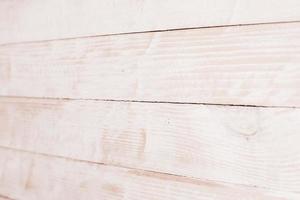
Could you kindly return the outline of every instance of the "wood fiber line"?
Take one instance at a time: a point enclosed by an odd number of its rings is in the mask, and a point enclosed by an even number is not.
[[[145,1],[135,0],[109,1],[88,0],[75,2],[71,0],[59,1],[61,0],[28,0],[24,1],[12,0],[5,0],[0,2],[0,43],[21,42],[26,41],[55,39],[98,35],[133,32],[186,28],[229,25],[293,21],[300,20],[300,4],[298,0],[266,0],[262,1],[258,0],[226,0],[222,1],[200,0],[192,0],[183,3],[181,0],[167,0],[163,1],[157,0]]]
[[[5,149],[0,148],[0,171],[2,175],[0,181],[0,192],[3,194],[9,194],[16,198],[23,199],[93,199],[114,200],[121,199],[144,200],[149,200],[153,199],[158,200],[168,199],[181,200],[189,199],[202,200],[216,199],[225,200],[245,200],[249,199],[264,200],[279,200],[296,199],[299,195],[291,193],[281,193],[274,191],[264,190],[257,188],[253,188],[218,184],[213,182],[196,180],[182,177],[178,177],[150,172],[100,165],[78,162],[46,156],[31,154],[23,152]]]
[[[0,98],[0,145],[6,147],[87,161],[140,169],[210,180],[268,188],[274,190],[290,192],[300,192],[300,160],[299,135],[300,125],[299,121],[300,115],[300,109],[240,107],[197,105],[115,102],[85,101],[9,98]]]
[[[268,25],[213,28],[138,34],[100,37],[9,45],[0,47],[0,96],[23,96],[61,98],[103,99],[141,101],[182,102],[193,103],[228,104],[267,106],[283,106],[294,107],[300,105],[300,44],[300,23],[289,23]]]

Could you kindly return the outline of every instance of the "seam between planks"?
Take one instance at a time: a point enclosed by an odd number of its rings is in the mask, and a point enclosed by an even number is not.
[[[300,107],[300,106],[272,106],[264,105],[244,104],[232,104],[212,103],[206,103],[186,102],[166,101],[157,101],[137,100],[130,100],[106,99],[86,98],[81,98],[53,97],[41,97],[21,96],[8,96],[0,95],[0,98],[4,98],[11,99],[15,98],[16,99],[23,99],[44,100],[52,100],[73,101],[93,101],[98,102],[96,101],[105,102],[117,102],[134,103],[155,104],[164,104],[193,105],[204,105],[211,106],[238,107],[267,108],[282,108],[295,109],[299,109]]]
[[[12,42],[4,43],[0,44],[0,47],[21,44],[27,44],[38,43],[56,41],[68,40],[81,39],[87,38],[102,37],[112,36],[127,35],[135,34],[152,33],[166,32],[177,31],[189,30],[200,29],[206,29],[219,28],[230,27],[251,26],[259,26],[277,24],[293,24],[300,23],[300,20],[296,20],[292,21],[283,21],[271,22],[255,23],[235,24],[224,25],[208,26],[191,27],[185,28],[162,29],[159,29],[144,31],[125,32],[109,34],[104,34],[85,36],[74,37],[60,38],[51,39],[39,40],[31,40],[19,42]]]
[[[95,165],[99,165],[115,167],[123,169],[132,170],[137,170],[137,175],[146,176],[151,176],[151,174],[155,174],[164,176],[168,176],[173,177],[175,182],[182,182],[179,180],[186,179],[187,179],[191,181],[191,183],[196,185],[204,182],[213,183],[221,185],[233,186],[256,189],[260,189],[268,191],[274,191],[273,189],[266,187],[248,184],[241,184],[230,182],[216,180],[212,179],[208,179],[198,178],[171,173],[159,171],[149,170],[138,168],[127,167],[122,165],[109,164],[102,162],[98,162],[86,160],[72,158],[63,156],[45,153],[37,152],[26,150],[24,150],[16,148],[8,147],[0,145],[0,148],[3,149],[13,151],[21,152],[34,155],[45,157],[50,157],[55,158],[76,162],[90,164]],[[297,192],[288,192],[291,194],[300,194]],[[284,192],[286,191],[276,190],[276,192]],[[9,200],[17,200],[15,199],[10,199],[9,197]],[[1,193],[0,196],[1,198]]]

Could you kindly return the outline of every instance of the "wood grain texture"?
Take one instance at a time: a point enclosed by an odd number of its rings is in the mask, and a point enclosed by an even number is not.
[[[287,24],[267,25],[258,25],[243,27],[230,27],[137,34],[42,42],[0,46],[0,95],[11,96],[22,96],[95,99],[105,99],[151,101],[184,102],[223,104],[244,104],[274,106],[300,106],[300,23],[291,23]]]
[[[123,199],[138,200],[164,200],[168,199],[177,200],[210,200],[214,199],[223,200],[247,200],[251,199],[260,200],[286,200],[299,199],[299,195],[288,193],[279,193],[271,191],[245,187],[220,184],[206,181],[202,181],[181,177],[129,169],[79,162],[72,160],[50,157],[42,155],[36,155],[0,148],[0,170],[1,174],[0,185],[0,194],[9,195],[17,199],[43,199],[47,200],[60,199],[88,199],[119,200]]]
[[[0,146],[94,162],[160,172],[231,183],[255,186],[281,191],[294,192],[300,192],[300,149],[299,145],[300,115],[300,109],[258,108],[218,106],[164,104],[87,101],[77,101],[0,98]]]
[[[240,24],[291,21],[300,20],[300,4],[298,0],[266,0],[262,1],[258,0],[225,0],[221,1],[201,0],[190,0],[186,2],[179,0],[154,0],[148,1],[142,0],[124,0],[120,1],[90,0],[81,1],[65,0],[46,0],[42,1],[36,0],[2,0],[0,3],[0,43],[55,39],[96,35],[130,32],[159,30],[183,28]]]

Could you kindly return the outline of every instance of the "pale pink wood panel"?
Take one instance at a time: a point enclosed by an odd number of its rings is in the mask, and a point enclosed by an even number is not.
[[[300,2],[297,0],[224,0],[220,1],[202,0],[190,0],[184,2],[180,0],[152,0],[148,1],[130,0],[115,1],[103,0],[86,0],[82,1],[64,0],[65,1],[57,0],[2,0],[0,3],[0,43],[4,43],[65,38],[110,34],[141,31],[164,30],[169,29],[227,25],[238,24],[260,23],[290,21],[300,20]]]
[[[84,199],[119,200],[123,199],[138,200],[164,200],[168,199],[177,200],[210,200],[214,199],[223,200],[247,200],[251,199],[260,200],[294,200],[299,199],[299,194],[287,193],[281,193],[277,191],[241,186],[217,183],[215,182],[203,181],[182,177],[130,169],[107,166],[90,163],[80,162],[73,160],[42,155],[38,155],[22,152],[0,148],[0,170],[1,174],[0,185],[0,194],[8,195],[12,198],[18,199],[47,200]]]
[[[0,145],[12,148],[82,160],[180,175],[224,182],[262,187],[280,191],[300,192],[300,148],[299,144],[300,136],[300,109],[259,108],[243,107],[166,104],[84,101],[51,100],[11,98],[0,98]]]
[[[229,27],[153,33],[87,38],[0,46],[0,95],[15,96],[98,99],[181,102],[224,104],[245,104],[271,106],[300,106],[300,23],[288,23],[290,24],[259,25],[240,27]]]

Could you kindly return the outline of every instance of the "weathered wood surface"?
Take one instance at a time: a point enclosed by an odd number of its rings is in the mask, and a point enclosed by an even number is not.
[[[276,191],[264,190],[256,188],[220,184],[213,182],[203,181],[176,176],[156,173],[132,169],[128,169],[82,162],[67,159],[50,157],[43,155],[38,155],[6,149],[0,148],[0,170],[1,174],[0,183],[0,194],[9,196],[16,199],[43,199],[47,200],[60,199],[88,199],[119,200],[123,199],[138,200],[164,200],[168,199],[177,200],[209,200],[213,199],[224,200],[247,200],[251,199],[260,200],[294,200],[299,199],[299,195],[290,193],[279,193]]]
[[[281,191],[300,192],[300,148],[299,144],[300,136],[300,109],[234,107],[230,106],[217,106],[166,104],[84,101],[0,98],[0,145],[6,147],[94,162],[181,175],[185,176],[231,183],[256,186]]]
[[[128,32],[160,30],[197,27],[257,23],[291,21],[300,20],[300,4],[299,0],[237,0],[225,0],[221,1],[201,0],[191,0],[184,2],[180,0],[153,0],[149,1],[131,0],[113,1],[97,0],[74,1],[72,0],[26,0],[22,1],[16,0],[2,0],[0,3],[0,43],[19,42],[26,41],[56,39],[107,34],[111,34]]]
[[[222,1],[200,0],[191,0],[184,3],[180,0],[151,1],[129,0],[116,1],[92,0],[81,1],[63,0],[2,0],[0,4],[0,200],[67,199],[138,200],[300,200],[300,192],[300,0],[226,0]],[[228,26],[240,24],[246,26]]]
[[[99,37],[9,45],[0,46],[0,95],[9,96],[21,96],[96,99],[106,99],[152,101],[185,102],[223,104],[244,104],[274,106],[300,106],[300,23],[288,23],[290,24],[258,25],[242,27],[230,27],[151,33]]]

